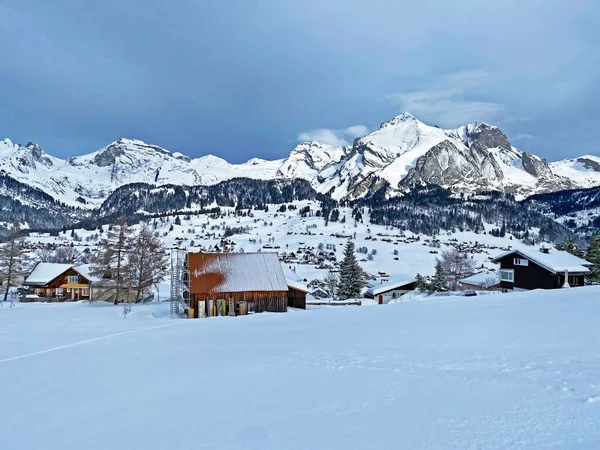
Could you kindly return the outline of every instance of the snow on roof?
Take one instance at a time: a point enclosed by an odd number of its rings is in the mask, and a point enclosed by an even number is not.
[[[284,275],[288,280],[297,281],[301,281],[302,279],[298,274],[291,269],[288,265],[282,264],[282,268]]]
[[[561,251],[553,249],[548,249],[548,253],[544,253],[540,250],[528,250],[516,249],[505,252],[495,257],[491,262],[498,262],[502,259],[512,254],[518,254],[524,258],[528,259],[551,272],[555,274],[566,271],[573,273],[581,273],[586,274],[590,272],[588,266],[593,264],[589,262],[565,251]]]
[[[101,280],[101,278],[97,277],[91,275],[91,264],[84,264],[75,267],[73,268],[77,271],[83,276],[92,282],[97,282]]]
[[[287,286],[296,290],[303,291],[301,292],[309,293],[310,291],[307,286],[299,282],[290,280],[291,279],[287,279]]]
[[[495,271],[491,272],[482,272],[459,280],[461,283],[480,286],[486,284],[487,284],[493,280],[493,282],[488,284],[494,285],[499,284],[500,280],[498,272]]]
[[[406,279],[402,280],[398,280],[381,284],[376,287],[374,286],[369,288],[366,293],[370,295],[376,295],[393,290],[401,288],[415,282],[415,279]]]
[[[224,254],[206,253],[189,253],[191,293],[243,292],[248,291],[288,291],[288,286],[277,253],[228,253]]]
[[[68,264],[46,263],[38,263],[24,281],[24,284],[29,285],[45,285],[72,267],[72,265]]]

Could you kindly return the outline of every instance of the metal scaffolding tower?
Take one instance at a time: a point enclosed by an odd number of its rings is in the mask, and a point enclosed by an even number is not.
[[[171,251],[171,280],[170,303],[170,313],[178,315],[183,313],[186,307],[189,303],[189,299],[185,297],[189,296],[189,289],[188,282],[189,278],[187,275],[187,253],[186,249],[174,248]]]

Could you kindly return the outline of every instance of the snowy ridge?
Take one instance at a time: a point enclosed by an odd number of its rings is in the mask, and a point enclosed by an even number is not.
[[[387,196],[401,195],[415,185],[436,184],[461,192],[475,192],[481,190],[497,190],[515,194],[519,199],[532,194],[600,185],[600,156],[585,156],[549,164],[543,159],[513,147],[499,128],[480,122],[449,130],[427,125],[408,113],[404,113],[381,125],[378,129],[355,141],[352,146],[334,146],[314,141],[301,143],[292,150],[287,158],[270,161],[254,158],[242,164],[232,164],[219,157],[208,155],[194,159],[139,140],[122,138],[93,153],[64,160],[47,154],[38,145],[31,143],[22,146],[5,139],[0,141],[0,171],[22,183],[39,189],[67,205],[91,209],[98,207],[110,194],[123,185],[134,183],[162,185],[213,185],[226,180],[243,177],[265,180],[283,178],[308,180],[318,192],[330,194],[334,199],[357,198],[367,196],[387,184]]]

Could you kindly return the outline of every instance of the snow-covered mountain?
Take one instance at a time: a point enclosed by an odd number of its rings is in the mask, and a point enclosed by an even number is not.
[[[120,139],[93,153],[65,160],[48,155],[37,144],[18,145],[7,139],[0,141],[0,173],[27,186],[35,188],[68,205],[89,209],[97,208],[110,194],[123,185],[138,183],[161,185],[213,185],[226,180],[242,177],[264,180],[283,178],[308,180],[318,192],[331,195],[335,199],[354,199],[363,197],[385,186],[388,197],[402,194],[416,185],[435,184],[460,192],[495,190],[512,193],[521,198],[533,194],[600,185],[600,157],[588,156],[549,164],[545,159],[514,148],[500,128],[483,123],[470,124],[451,131],[427,125],[405,112],[382,125],[378,129],[354,141],[352,146],[334,146],[317,142],[304,142],[295,147],[285,159],[270,161],[254,158],[243,164],[232,164],[220,158],[210,155],[194,159],[135,139]]]

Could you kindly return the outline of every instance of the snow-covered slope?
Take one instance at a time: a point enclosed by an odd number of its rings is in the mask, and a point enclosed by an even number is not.
[[[300,178],[308,180],[317,191],[330,194],[336,199],[364,197],[388,184],[387,196],[399,195],[418,184],[436,184],[458,191],[498,190],[512,193],[521,198],[532,194],[600,185],[600,157],[589,156],[548,164],[546,160],[513,147],[506,136],[499,128],[483,123],[470,124],[453,130],[446,130],[425,124],[408,113],[404,113],[381,125],[376,131],[354,141],[352,146],[334,146],[317,142],[301,143],[291,151],[287,158],[271,161],[254,158],[243,164],[232,164],[211,154],[196,159],[133,139],[120,139],[93,153],[64,160],[48,155],[36,144],[18,145],[7,139],[0,141],[0,171],[20,182],[37,188],[68,205],[90,208],[96,207],[116,189],[126,184],[137,183],[188,185],[210,185],[234,178],[245,177],[268,180],[276,178]]]
[[[550,166],[553,172],[557,174],[565,177],[571,180],[580,188],[586,188],[598,186],[600,185],[600,156],[586,155],[576,158],[563,160],[551,163]]]

